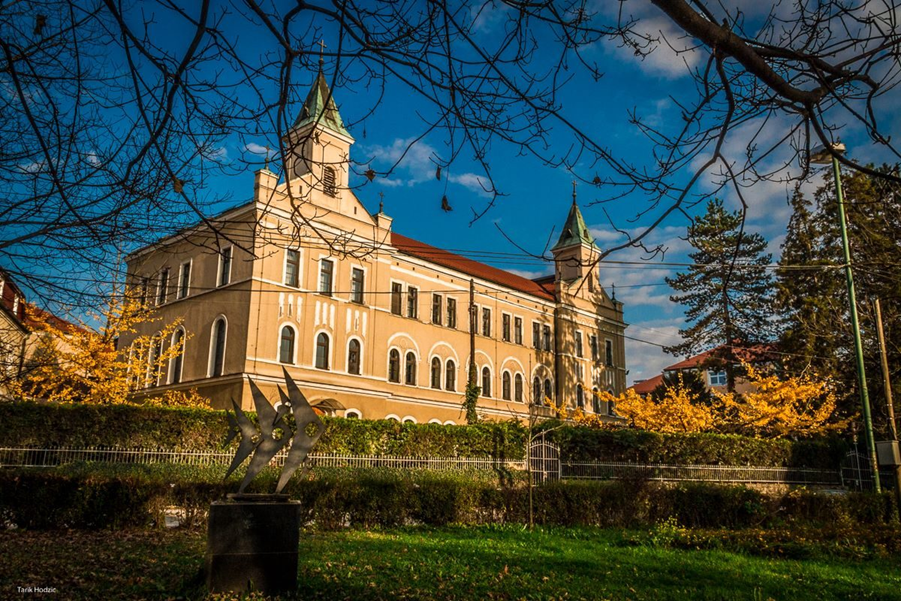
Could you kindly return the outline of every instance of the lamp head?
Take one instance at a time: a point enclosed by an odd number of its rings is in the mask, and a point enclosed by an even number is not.
[[[844,154],[846,150],[845,144],[838,142],[830,144],[828,148],[825,146],[820,146],[811,151],[810,158],[810,164],[831,164],[833,155],[832,153],[840,154]]]

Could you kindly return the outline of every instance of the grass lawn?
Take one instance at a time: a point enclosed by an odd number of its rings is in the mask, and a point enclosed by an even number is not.
[[[846,556],[836,555],[836,546],[774,544],[772,534],[761,533],[759,546],[752,535],[746,543],[750,553],[716,549],[679,549],[651,534],[590,529],[542,529],[531,532],[512,527],[428,529],[411,528],[382,531],[307,532],[302,535],[298,599],[337,600],[415,599],[419,600],[510,599],[546,600],[557,599],[792,599],[901,599],[901,556],[879,549],[859,549],[849,542]],[[0,533],[0,599],[204,599],[198,575],[203,563],[205,533],[184,531],[148,532],[39,532],[7,531]],[[55,595],[22,595],[16,586],[55,587]],[[778,556],[786,553],[805,557],[798,560]],[[242,597],[222,596],[210,599],[236,599]],[[714,532],[703,545],[716,540]]]

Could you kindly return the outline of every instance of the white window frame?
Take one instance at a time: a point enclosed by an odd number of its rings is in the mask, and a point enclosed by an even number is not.
[[[327,256],[323,256],[319,258],[318,273],[318,278],[316,284],[316,290],[318,294],[325,296],[332,297],[334,294],[334,286],[336,278],[336,264],[335,260]],[[326,261],[332,265],[331,276],[329,284],[329,291],[322,291],[322,280],[323,266]]]
[[[349,375],[363,375],[363,365],[364,367],[363,359],[364,347],[362,339],[356,335],[348,337],[345,349],[345,372]],[[349,371],[349,357],[350,343],[355,340],[358,342],[360,350],[359,351],[359,373],[354,373]]]
[[[297,327],[290,323],[283,323],[278,327],[277,336],[277,350],[276,359],[279,364],[284,365],[299,365],[298,351],[297,346],[298,346],[299,332]],[[281,351],[282,335],[285,328],[290,327],[294,332],[294,337],[291,362],[283,362],[281,359]]]
[[[157,281],[157,292],[155,298],[155,306],[163,306],[168,300],[168,294],[169,282],[171,275],[171,271],[169,267],[164,267],[160,272]],[[166,279],[165,286],[163,286],[163,275],[166,274]]]
[[[233,246],[229,245],[219,250],[218,255],[218,263],[216,284],[216,288],[228,286],[232,281],[232,270],[234,262],[234,253]],[[223,266],[225,262],[225,258],[226,250],[228,255],[228,272],[223,283]]]
[[[504,342],[511,343],[513,342],[514,328],[513,316],[512,313],[502,311],[501,332],[501,340]],[[507,332],[505,338],[504,325],[504,320],[505,316],[507,318],[509,326],[509,331]]]
[[[334,350],[334,343],[333,336],[328,331],[321,329],[314,331],[313,340],[313,359],[312,364],[313,368],[322,371],[334,371],[334,362],[333,358]],[[327,367],[322,368],[317,365],[318,351],[318,339],[320,334],[325,334],[328,340],[328,348]]]
[[[182,325],[174,330],[170,338],[170,348],[174,347],[175,338],[177,333],[181,332],[183,337],[182,340],[181,364],[178,376],[178,382],[174,382],[174,366],[178,358],[178,356],[170,358],[167,370],[167,384],[182,383],[185,360],[185,352],[187,344],[187,333]],[[130,348],[130,358],[132,350]],[[129,371],[130,369],[130,361],[129,363]]]
[[[222,373],[219,377],[225,373],[225,362],[227,355],[227,340],[229,328],[228,325],[228,320],[224,314],[218,314],[213,320],[211,325],[208,362],[207,377],[213,377],[213,371],[212,369],[215,356],[215,350],[214,339],[216,324],[220,319],[224,321],[225,325],[225,336],[223,341],[222,366]]]
[[[179,266],[178,286],[176,290],[176,300],[180,300],[186,298],[190,295],[190,281],[193,274],[193,259],[189,259],[189,260],[182,262]],[[187,264],[188,268],[188,281],[186,286],[184,280],[184,268]],[[184,294],[181,293],[184,288]]]
[[[284,286],[294,289],[300,289],[302,286],[302,276],[303,256],[301,248],[294,248],[289,246],[285,248],[283,266],[283,276],[282,280]],[[290,251],[296,252],[298,256],[297,267],[297,285],[288,284],[287,280],[288,272],[287,273],[288,261],[288,256]]]
[[[726,386],[728,383],[728,378],[725,369],[713,370],[715,369],[707,369],[707,376],[708,386]],[[718,382],[722,378],[722,383]],[[714,382],[715,377],[717,381]]]
[[[360,265],[352,265],[350,271],[350,276],[349,299],[352,303],[365,306],[366,304],[366,297],[365,286],[368,279],[368,270],[364,267]],[[361,291],[361,300],[359,301],[354,300],[353,281],[354,271],[359,269],[363,274],[363,288]]]

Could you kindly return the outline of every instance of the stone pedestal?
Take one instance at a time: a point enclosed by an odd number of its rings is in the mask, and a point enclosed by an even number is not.
[[[211,505],[209,514],[207,556],[207,584],[210,592],[244,591],[260,591],[268,595],[295,592],[297,587],[299,528],[299,503],[288,500],[287,495],[229,495],[229,501],[216,502]]]

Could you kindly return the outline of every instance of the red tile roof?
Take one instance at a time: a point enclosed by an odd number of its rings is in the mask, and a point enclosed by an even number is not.
[[[775,345],[771,344],[759,344],[747,347],[733,347],[733,352],[736,359],[746,362],[764,362],[774,360]],[[727,347],[719,346],[664,368],[664,371],[675,371],[696,368],[711,358],[714,353],[721,352]]]
[[[658,375],[635,384],[630,388],[640,395],[645,395],[650,393],[663,382],[663,375]]]
[[[476,277],[522,292],[547,300],[555,300],[553,283],[549,284],[541,283],[508,272],[420,242],[399,234],[392,232],[391,237],[391,244],[402,253]]]
[[[42,329],[44,323],[51,325],[60,331],[68,334],[77,331],[86,331],[85,329],[59,317],[28,302],[28,309],[25,313],[24,323],[31,329]]]

